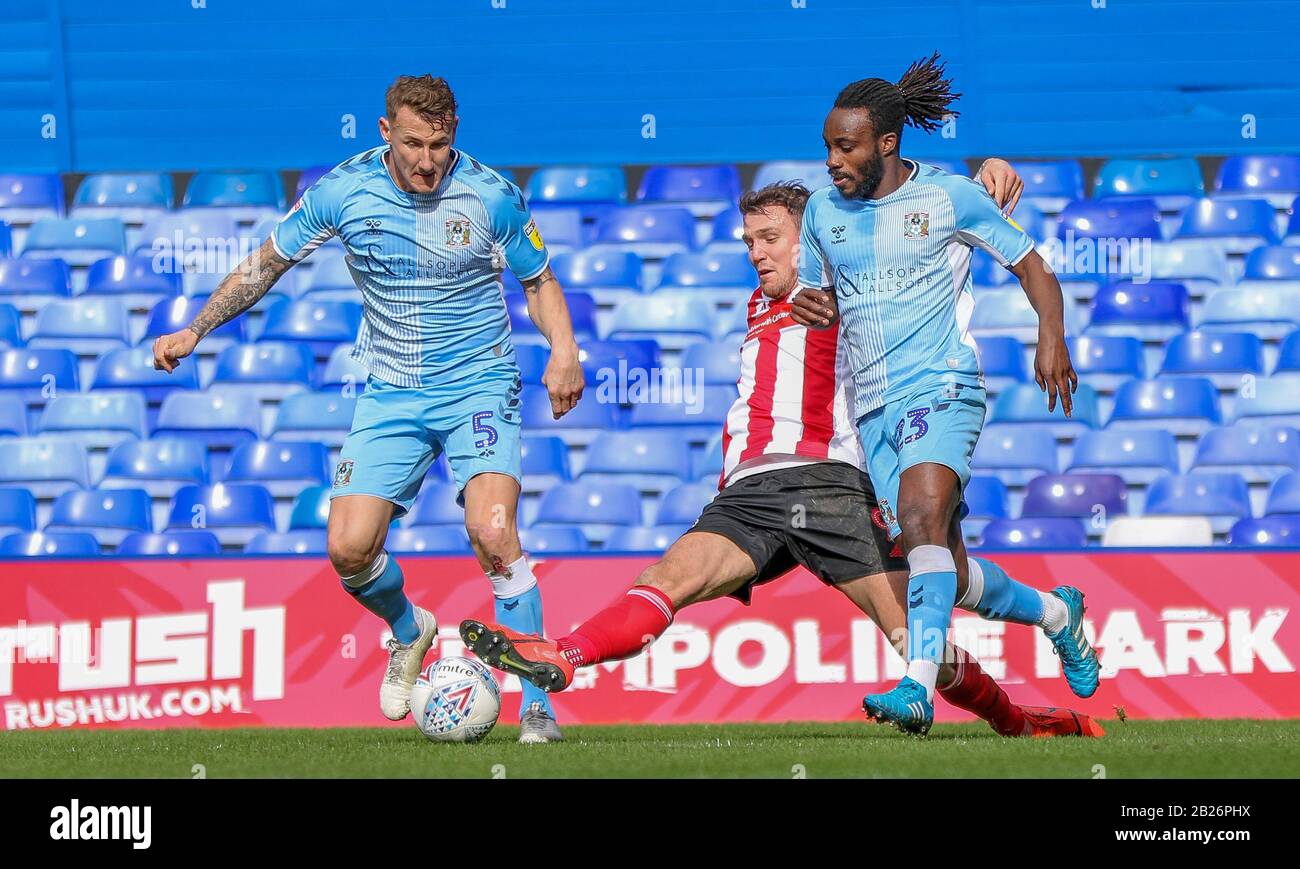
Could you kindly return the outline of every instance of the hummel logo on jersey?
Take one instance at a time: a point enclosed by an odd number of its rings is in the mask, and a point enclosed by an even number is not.
[[[833,244],[840,243],[845,241],[844,234],[846,227],[845,225],[831,227],[831,232],[834,237],[832,241]]]
[[[929,224],[929,217],[928,212],[908,212],[904,218],[904,237],[911,239],[920,239],[928,236]]]
[[[366,233],[372,235],[377,235],[381,234],[380,225],[381,227],[381,220],[372,218],[371,219],[365,219]]]
[[[458,218],[445,221],[446,233],[446,244],[450,247],[465,247],[471,245],[470,222],[468,218]]]

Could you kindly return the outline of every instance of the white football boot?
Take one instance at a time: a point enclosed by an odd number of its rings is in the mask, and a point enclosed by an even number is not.
[[[554,718],[549,715],[541,703],[534,702],[525,712],[521,722],[521,732],[517,742],[521,744],[543,744],[557,742],[563,742],[563,736]]]
[[[438,624],[433,614],[415,605],[414,610],[415,620],[420,629],[420,636],[408,646],[391,637],[387,642],[390,658],[380,690],[380,700],[381,710],[385,717],[391,720],[401,720],[409,714],[411,691],[422,669],[423,660],[437,634]]]

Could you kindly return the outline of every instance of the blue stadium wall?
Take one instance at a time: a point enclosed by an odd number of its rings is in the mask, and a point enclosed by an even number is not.
[[[662,0],[618,3],[571,0],[273,0],[0,0],[0,164],[5,170],[82,172],[126,169],[287,168],[333,162],[373,141],[384,88],[398,73],[433,71],[450,79],[462,104],[461,146],[496,165],[737,161],[818,157],[820,120],[839,86],[867,75],[897,76],[909,61],[936,48],[947,56],[964,96],[954,138],[910,134],[912,151],[923,156],[1190,154],[1296,151],[1300,145],[1300,2],[1129,0],[1045,0],[877,2],[842,0]],[[355,117],[355,141],[342,136],[346,115]],[[1246,115],[1254,117],[1253,138],[1243,136]],[[654,116],[654,138],[644,137],[649,115]]]

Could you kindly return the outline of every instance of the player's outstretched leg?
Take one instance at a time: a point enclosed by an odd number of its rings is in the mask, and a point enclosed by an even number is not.
[[[345,590],[363,606],[383,619],[389,626],[393,636],[388,642],[389,660],[380,689],[381,712],[390,720],[400,720],[408,714],[411,690],[422,668],[423,660],[437,632],[437,622],[432,614],[412,604],[405,593],[402,571],[395,558],[382,549],[393,511],[393,503],[375,496],[356,494],[332,498],[327,536],[328,554]]]
[[[952,647],[952,678],[937,689],[940,696],[953,705],[973,713],[989,723],[992,729],[1000,735],[1010,737],[1037,737],[1068,736],[1101,737],[1105,730],[1088,716],[1068,709],[1020,706],[1012,703],[1004,689],[980,667],[977,661],[959,647]]]
[[[545,692],[562,691],[572,683],[574,667],[560,651],[556,642],[537,635],[525,635],[499,624],[468,618],[460,623],[460,635],[467,648],[489,665],[519,677],[523,683]]]

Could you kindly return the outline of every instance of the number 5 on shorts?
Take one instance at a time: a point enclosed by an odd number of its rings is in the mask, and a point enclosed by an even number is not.
[[[498,440],[498,431],[493,427],[482,422],[492,417],[492,411],[476,412],[472,418],[474,434],[486,433],[487,437],[475,441],[475,447],[481,449],[495,445]]]

